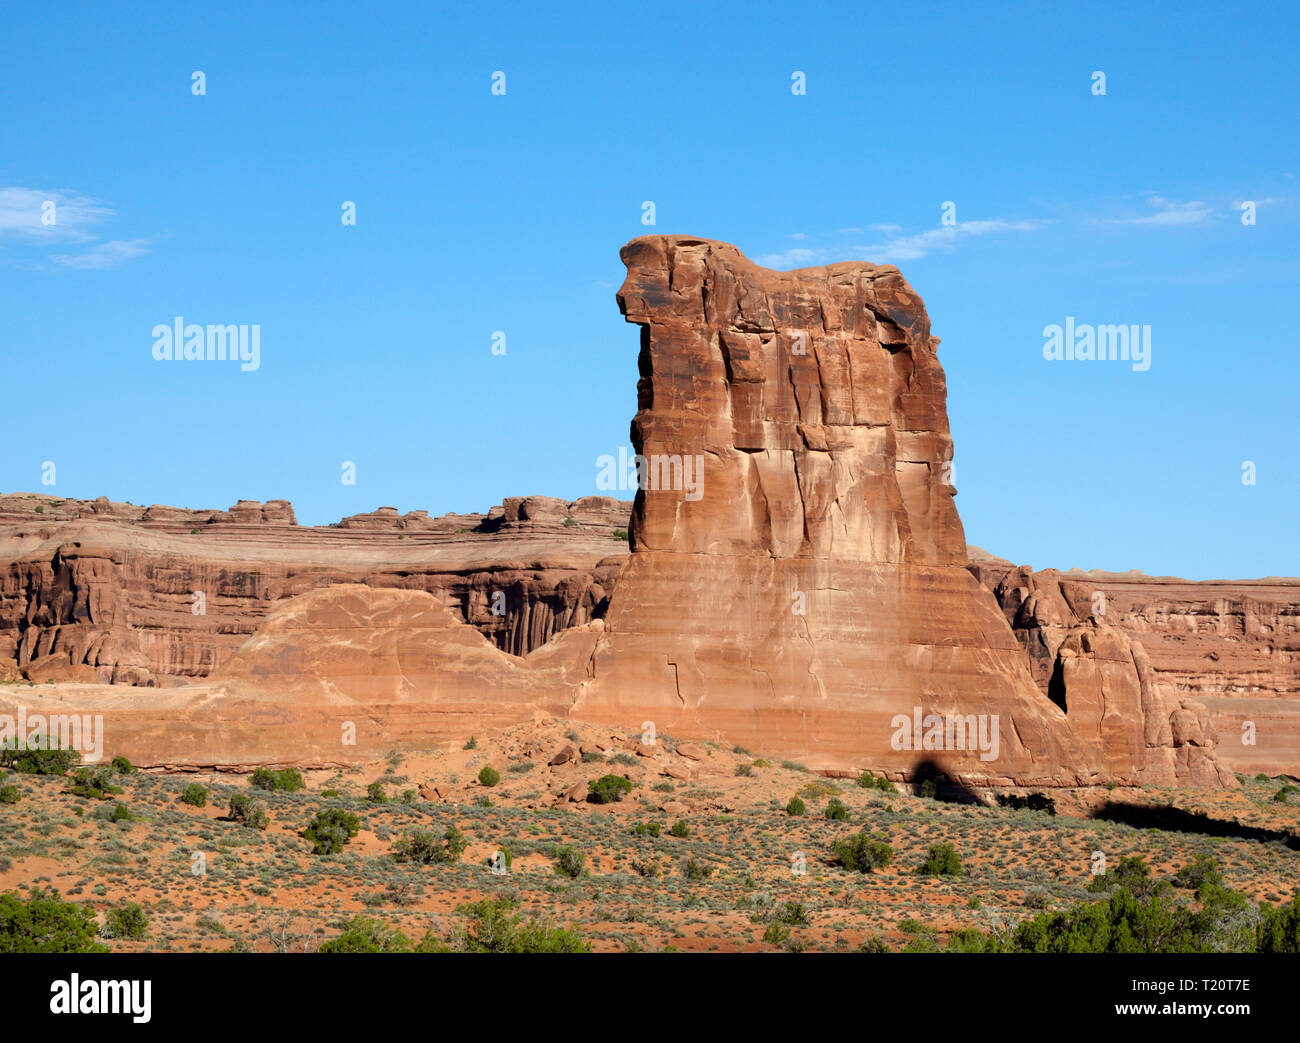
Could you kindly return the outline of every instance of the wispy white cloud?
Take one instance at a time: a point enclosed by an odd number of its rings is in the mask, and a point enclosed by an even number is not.
[[[765,267],[778,268],[789,268],[814,265],[827,256],[827,251],[823,249],[814,249],[799,247],[775,253],[760,255],[756,258],[757,263]]]
[[[91,238],[90,230],[105,219],[114,216],[115,211],[95,199],[68,190],[45,190],[17,187],[0,187],[0,239],[8,237],[31,241],[62,242],[84,241]]]
[[[900,225],[888,223],[880,223],[870,225],[871,229],[883,234],[889,234],[898,232],[903,229]]]
[[[1147,203],[1154,208],[1154,212],[1138,216],[1107,219],[1106,223],[1126,225],[1165,227],[1177,227],[1195,225],[1210,219],[1214,208],[1200,201],[1174,201],[1153,193],[1147,196]]]
[[[995,233],[1030,232],[1042,226],[1043,221],[995,219],[963,222],[950,226],[944,226],[905,236],[894,236],[872,244],[830,248],[799,247],[758,256],[756,262],[767,267],[786,269],[824,264],[854,258],[880,263],[916,260],[935,250],[950,251],[966,240]],[[899,225],[872,225],[876,229],[901,230]]]
[[[149,253],[149,238],[140,238],[131,240],[113,240],[96,244],[85,251],[75,255],[62,254],[53,256],[52,260],[62,266],[77,269],[101,269],[113,267],[127,260]]]
[[[874,244],[854,247],[853,252],[863,259],[878,263],[917,260],[936,250],[951,251],[964,241],[991,234],[1036,231],[1044,221],[992,219],[960,222],[952,225],[929,229],[917,234],[893,237]]]

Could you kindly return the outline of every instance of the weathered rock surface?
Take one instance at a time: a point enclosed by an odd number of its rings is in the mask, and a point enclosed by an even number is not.
[[[638,491],[632,517],[633,557],[622,573],[596,649],[593,679],[584,683],[573,713],[592,718],[647,719],[677,735],[711,734],[834,768],[868,759],[875,768],[911,775],[932,764],[971,783],[1076,784],[1178,773],[1161,726],[1173,711],[1149,685],[1146,703],[1131,655],[1128,698],[1072,720],[1033,683],[1025,657],[993,598],[968,573],[964,536],[946,477],[952,456],[944,377],[923,303],[894,267],[848,263],[781,274],[756,267],[727,243],[653,235],[633,241],[622,251],[629,275],[618,296],[625,318],[643,327],[634,447],[650,461],[682,461],[682,480]],[[919,735],[900,746],[897,723],[934,715],[999,721],[997,750],[929,749]],[[1092,645],[1065,679],[1084,707],[1096,702],[1099,664]],[[1130,738],[1117,755],[1107,748],[1117,728]]]
[[[923,304],[895,268],[854,262],[781,274],[754,266],[731,245],[679,236],[649,236],[623,248],[629,275],[618,297],[626,319],[642,327],[634,443],[650,478],[632,506],[630,559],[613,537],[627,506],[603,497],[568,504],[539,497],[510,499],[490,515],[437,519],[387,508],[346,519],[337,530],[300,530],[283,505],[238,504],[201,522],[190,512],[51,502],[55,518],[10,520],[0,499],[0,541],[11,564],[0,593],[0,641],[10,640],[15,664],[54,655],[139,682],[207,673],[203,683],[153,689],[66,683],[22,695],[52,705],[104,709],[119,750],[143,764],[336,763],[406,744],[427,745],[546,713],[693,739],[723,739],[833,772],[868,768],[906,779],[935,768],[967,783],[1036,786],[1101,784],[1232,785],[1216,755],[1214,722],[1204,703],[1171,690],[1133,633],[1082,612],[1086,592],[1048,584],[1035,596],[997,598],[975,578],[990,561],[970,563],[948,476],[951,458],[944,377]],[[230,626],[184,623],[196,590],[208,590]],[[506,619],[487,618],[508,577]]]
[[[1195,582],[1133,573],[1035,570],[984,554],[972,558],[970,569],[995,595],[1018,640],[1027,651],[1035,681],[1047,692],[1059,651],[1067,635],[1082,622],[1101,619],[1124,633],[1144,651],[1154,681],[1180,699],[1204,706],[1221,741],[1216,753],[1224,765],[1238,772],[1300,775],[1300,579]]]
[[[308,591],[344,582],[431,592],[505,651],[524,655],[561,631],[603,615],[611,583],[627,554],[626,540],[613,534],[628,527],[629,502],[592,496],[570,503],[550,497],[513,497],[486,515],[451,515],[430,520],[422,510],[400,515],[391,508],[343,519],[338,527],[300,528],[287,501],[242,501],[227,511],[196,511],[96,501],[61,500],[46,496],[0,495],[0,672],[15,674],[32,660],[60,656],[70,665],[93,668],[91,680],[120,684],[170,684],[205,677],[225,663],[278,603]]]

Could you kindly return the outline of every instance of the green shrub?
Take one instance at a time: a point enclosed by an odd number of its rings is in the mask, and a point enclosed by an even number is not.
[[[110,821],[116,822],[132,820],[133,816],[126,804],[119,802],[115,807],[110,815]]]
[[[1120,887],[1137,897],[1143,897],[1155,890],[1156,884],[1151,878],[1150,868],[1141,856],[1124,857],[1117,867],[1104,873],[1095,875],[1086,888],[1092,892],[1106,892]]]
[[[414,862],[422,864],[447,864],[459,861],[467,845],[463,834],[453,823],[440,833],[433,830],[416,829],[400,837],[392,849],[392,856],[396,862]]]
[[[1300,793],[1300,787],[1290,784],[1284,784],[1271,798],[1273,802],[1283,803],[1287,803],[1289,795],[1295,793]]]
[[[122,792],[122,788],[113,783],[114,773],[108,768],[93,769],[89,767],[79,767],[74,773],[68,792],[74,795],[89,799],[105,799]]]
[[[381,782],[377,781],[367,784],[367,800],[373,803],[377,803],[382,804],[388,802],[388,796]]]
[[[997,802],[1000,806],[1018,810],[1027,810],[1045,813],[1049,815],[1056,815],[1055,800],[1038,791],[1025,796],[1010,794],[1001,794],[997,796]]]
[[[961,861],[952,845],[948,843],[941,843],[930,846],[927,857],[916,870],[917,874],[933,876],[961,876],[963,871]]]
[[[779,922],[770,923],[763,934],[763,942],[774,945],[780,945],[789,940],[791,933],[789,927]]]
[[[856,951],[860,953],[887,953],[892,951],[886,942],[877,935],[873,935],[866,939],[858,946]]]
[[[673,824],[669,831],[671,836],[679,838],[684,838],[690,835],[690,827],[685,821],[679,820]]]
[[[484,766],[478,774],[478,780],[480,784],[486,787],[494,787],[500,782],[500,773],[495,769],[489,766]]]
[[[1217,860],[1204,855],[1199,855],[1178,870],[1173,879],[1173,886],[1198,890],[1205,886],[1220,886],[1224,883]]]
[[[661,823],[657,822],[651,822],[637,824],[633,830],[634,834],[640,836],[648,835],[652,837],[660,837],[662,828]]]
[[[848,807],[841,801],[837,798],[832,798],[828,803],[824,811],[824,816],[827,820],[842,821],[847,821],[850,816]]]
[[[149,924],[149,918],[139,903],[128,903],[109,910],[106,916],[105,933],[109,938],[139,940],[146,936]]]
[[[800,817],[806,814],[806,806],[803,800],[796,795],[789,800],[785,808],[787,814],[792,817]]]
[[[686,879],[693,881],[708,879],[714,873],[714,867],[698,861],[691,855],[682,864],[683,874]]]
[[[1256,951],[1263,953],[1280,953],[1295,954],[1300,953],[1300,888],[1298,888],[1291,902],[1286,905],[1275,907],[1265,904],[1259,908],[1259,918],[1256,928]]]
[[[294,792],[302,790],[305,786],[304,780],[299,770],[291,767],[276,771],[263,767],[258,767],[250,777],[250,785],[255,788],[270,791]]]
[[[893,851],[889,844],[863,832],[855,836],[834,841],[831,847],[831,851],[837,863],[845,868],[864,873],[889,865],[893,857]]]
[[[486,898],[458,909],[468,920],[462,929],[454,933],[450,943],[439,942],[428,933],[419,948],[423,951],[492,952],[501,953],[584,953],[590,951],[590,947],[575,930],[549,927],[534,920],[526,920],[517,912],[518,902],[512,898]]]
[[[81,762],[81,754],[73,749],[44,749],[43,736],[33,736],[26,746],[19,746],[16,739],[9,740],[0,751],[0,765],[24,775],[65,775]]]
[[[15,785],[6,785],[0,788],[0,804],[16,804],[21,798],[21,790]]]
[[[584,853],[575,846],[562,846],[557,853],[557,860],[554,868],[556,873],[574,879],[581,877],[584,873],[586,858]]]
[[[317,812],[315,817],[302,834],[304,838],[309,840],[313,843],[312,853],[316,855],[330,855],[339,853],[348,842],[359,833],[360,821],[357,815],[342,808],[332,807]]]
[[[411,942],[400,930],[393,929],[375,918],[358,915],[348,922],[340,936],[323,944],[320,948],[320,953],[387,953],[411,951]]]
[[[120,774],[131,774],[135,772],[135,768],[126,756],[118,755],[111,760],[111,766],[112,770]]]
[[[590,780],[588,786],[590,802],[601,804],[611,804],[620,801],[625,794],[631,791],[632,785],[630,780],[622,776],[612,774],[608,774],[596,780]]]
[[[94,953],[108,950],[95,942],[96,918],[87,908],[62,900],[55,891],[34,890],[26,900],[13,892],[0,893],[0,953]]]
[[[265,830],[269,823],[269,817],[265,808],[260,802],[254,801],[245,794],[237,793],[231,796],[230,800],[229,819],[247,827]]]
[[[735,770],[735,775],[739,777],[753,777],[754,773],[753,766],[748,763],[741,763],[736,765]]]
[[[199,783],[191,783],[185,787],[180,796],[181,802],[196,807],[205,807],[208,799],[208,789]]]
[[[790,900],[785,902],[774,910],[773,917],[774,922],[790,925],[806,925],[810,922],[806,911],[801,902]]]

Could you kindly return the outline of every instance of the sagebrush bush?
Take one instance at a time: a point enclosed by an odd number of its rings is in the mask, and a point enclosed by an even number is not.
[[[581,877],[584,873],[586,858],[584,853],[576,847],[570,845],[561,847],[558,851],[555,867],[555,873],[574,879]]]
[[[109,938],[139,940],[146,936],[149,924],[149,918],[139,903],[128,903],[109,910],[106,916],[104,933]]]
[[[207,802],[208,794],[207,788],[198,783],[191,783],[185,787],[180,796],[181,802],[196,807],[205,807]]]

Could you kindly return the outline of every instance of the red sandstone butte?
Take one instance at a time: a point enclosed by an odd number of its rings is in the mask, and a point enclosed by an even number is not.
[[[198,524],[193,517],[120,518],[113,504],[97,531],[77,534],[28,517],[13,541],[0,611],[15,644],[14,664],[66,650],[69,664],[142,670],[189,683],[168,689],[64,683],[0,693],[0,712],[16,701],[105,713],[106,746],[143,764],[240,766],[272,762],[343,763],[403,745],[430,745],[540,714],[566,715],[638,734],[646,724],[683,739],[721,739],[832,772],[868,768],[911,779],[932,766],[970,784],[1056,786],[1100,784],[1233,785],[1218,756],[1211,712],[1171,671],[1154,668],[1128,614],[1082,615],[1082,601],[1034,629],[976,577],[946,474],[952,457],[945,383],[924,305],[895,267],[856,262],[782,273],[756,267],[731,245],[683,236],[647,236],[622,249],[628,275],[617,299],[627,320],[642,327],[633,445],[649,462],[650,481],[632,505],[629,557],[622,546],[561,542],[578,505],[523,500],[465,525],[384,509],[345,520],[336,533],[299,538],[282,509],[244,503]],[[217,583],[220,607],[254,630],[236,650],[206,637],[205,664],[195,664],[182,614],[194,577]],[[997,730],[997,750],[904,748],[899,725],[936,714]],[[548,607],[537,625],[485,618],[487,586],[502,569],[533,582],[513,604]],[[616,524],[625,504],[591,505],[595,532]],[[202,526],[228,534],[223,544],[185,542]],[[460,540],[460,551],[435,550],[436,540]],[[582,554],[568,582],[564,555]],[[357,745],[340,742],[350,725]]]

